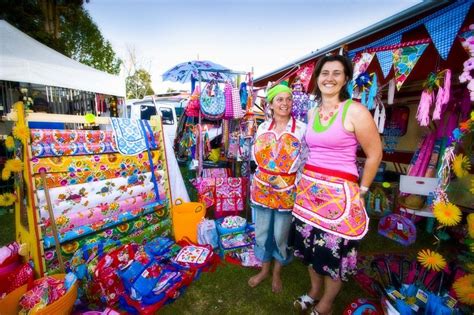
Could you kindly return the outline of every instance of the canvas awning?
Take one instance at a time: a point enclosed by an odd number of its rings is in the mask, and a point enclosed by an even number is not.
[[[125,97],[125,79],[117,76],[106,73],[85,65],[65,56],[41,43],[15,28],[4,20],[0,20],[0,80],[38,84],[49,86],[60,87],[109,95]]]

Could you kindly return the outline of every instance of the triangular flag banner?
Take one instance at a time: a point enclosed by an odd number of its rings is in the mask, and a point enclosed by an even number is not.
[[[393,51],[393,61],[395,72],[395,76],[394,74],[397,90],[399,91],[404,82],[408,77],[412,70],[423,53],[428,45],[429,44],[422,44],[414,46],[409,46],[397,49]]]
[[[353,76],[353,80],[354,80],[362,73],[366,71],[374,57],[375,53],[368,53],[364,52],[364,53],[356,55],[354,59],[353,58],[354,67]]]
[[[382,51],[376,52],[377,58],[378,60],[384,76],[384,78],[388,75],[391,69],[393,61],[392,56],[392,51],[388,50],[390,51]],[[401,40],[402,34],[398,34],[395,36],[391,36],[388,38],[384,38],[380,40],[373,43],[377,43],[377,47],[382,46],[386,46],[391,45],[400,44]]]
[[[308,90],[309,85],[312,75],[315,66],[315,62],[310,62],[301,66],[301,68],[297,71],[296,75],[300,78],[302,84],[305,92]]]
[[[471,1],[464,3],[442,15],[436,17],[425,22],[425,26],[432,40],[442,59],[446,60],[448,56],[454,40],[459,31],[460,28],[471,5]]]
[[[384,51],[376,52],[377,58],[378,60],[383,73],[384,78],[386,78],[388,74],[389,74],[392,67],[393,61],[392,55],[392,51],[388,50],[390,51]]]
[[[469,56],[470,54],[469,42],[466,40],[470,37],[472,37],[474,40],[474,30],[469,30],[459,35],[459,38],[463,47],[467,53]],[[473,45],[474,43],[474,42],[472,43]]]

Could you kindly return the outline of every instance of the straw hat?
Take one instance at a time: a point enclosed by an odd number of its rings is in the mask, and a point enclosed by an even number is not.
[[[418,210],[422,209],[424,207],[425,201],[424,197],[423,197],[419,195],[409,194],[411,195],[404,196],[400,196],[398,199],[398,203],[402,206],[409,209]]]

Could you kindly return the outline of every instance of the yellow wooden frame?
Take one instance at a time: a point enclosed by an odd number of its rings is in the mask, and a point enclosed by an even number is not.
[[[31,148],[29,142],[22,152],[24,164],[23,173],[25,181],[27,196],[22,196],[21,187],[16,186],[16,194],[20,197],[26,197],[28,201],[27,214],[28,228],[22,225],[21,220],[21,210],[20,199],[15,204],[15,216],[16,240],[21,244],[26,244],[26,259],[33,262],[33,265],[36,276],[41,277],[47,272],[42,241],[41,227],[39,225],[39,216],[35,201],[34,194],[35,188],[32,179],[32,167],[30,162],[31,154]],[[53,122],[81,124],[88,124],[84,116],[78,116],[57,114],[37,113],[27,113],[25,119],[25,126],[29,121],[42,122]],[[157,131],[161,133],[160,147],[164,149],[164,134],[160,117],[154,115],[149,122],[155,132]],[[163,150],[163,156],[165,160],[163,164],[166,195],[168,202],[171,200],[168,165],[166,161],[166,150]],[[96,117],[94,124],[110,124],[110,119],[107,117]],[[18,121],[18,116],[16,112],[12,112],[7,115],[7,120]],[[169,204],[165,206],[170,208]]]

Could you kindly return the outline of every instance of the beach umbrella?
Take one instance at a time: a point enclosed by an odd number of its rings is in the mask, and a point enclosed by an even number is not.
[[[228,68],[210,61],[202,60],[194,60],[192,61],[184,62],[176,65],[162,74],[162,79],[165,81],[180,82],[178,83],[194,82],[200,80],[204,81],[217,80],[219,81],[224,80],[228,80],[232,78],[226,72],[232,71]]]

